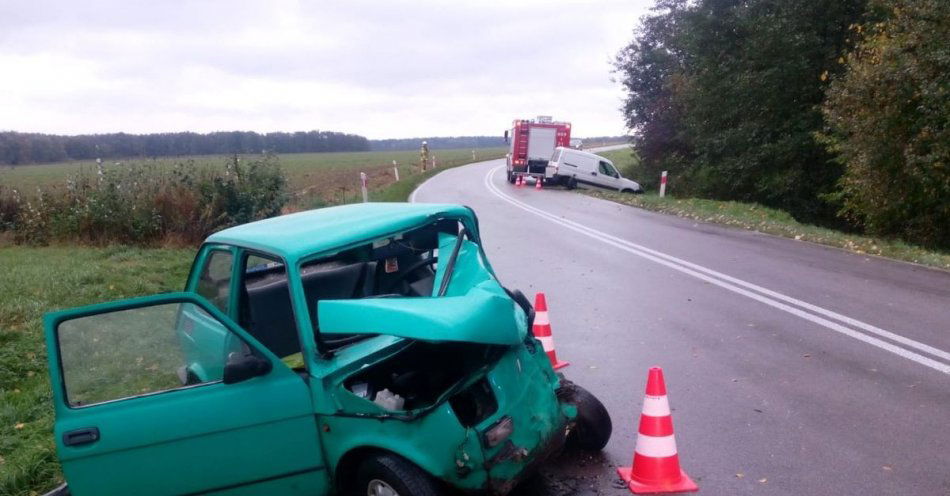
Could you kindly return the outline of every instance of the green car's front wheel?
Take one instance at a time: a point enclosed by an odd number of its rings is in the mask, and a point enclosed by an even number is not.
[[[392,454],[384,453],[370,456],[363,461],[358,470],[354,494],[370,496],[436,496],[439,492],[436,484],[430,476],[422,470],[404,459]]]
[[[608,411],[604,406],[591,392],[561,377],[561,387],[558,392],[559,398],[564,401],[577,407],[577,417],[567,439],[567,447],[587,451],[598,451],[603,449],[609,440],[612,432],[612,423]]]

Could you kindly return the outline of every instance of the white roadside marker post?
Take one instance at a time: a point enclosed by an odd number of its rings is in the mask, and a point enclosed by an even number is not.
[[[364,203],[369,201],[368,200],[367,177],[367,175],[363,172],[360,173],[361,190],[363,201]]]
[[[661,198],[665,196],[665,193],[667,181],[667,171],[662,171],[661,177],[661,181],[660,186],[659,195]]]
[[[396,159],[392,161],[393,166],[395,181],[398,182],[399,180],[399,176],[398,165]]]
[[[473,161],[476,160],[476,153],[474,149],[472,151],[472,159]]]

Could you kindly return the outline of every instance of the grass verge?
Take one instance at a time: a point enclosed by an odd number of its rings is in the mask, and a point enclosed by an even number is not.
[[[194,249],[145,249],[119,246],[104,248],[3,246],[0,250],[0,266],[4,269],[0,282],[0,494],[14,496],[40,494],[56,486],[61,480],[52,434],[53,418],[42,325],[42,314],[51,310],[182,289],[194,253]]]
[[[702,221],[736,227],[840,248],[859,254],[869,254],[950,270],[950,253],[930,250],[903,242],[847,233],[817,226],[799,223],[786,212],[755,204],[690,198],[680,199],[669,196],[662,198],[655,194],[633,195],[598,191],[588,193],[593,196],[644,209]]]

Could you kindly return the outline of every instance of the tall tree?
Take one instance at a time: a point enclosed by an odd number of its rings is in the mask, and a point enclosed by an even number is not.
[[[922,244],[950,248],[950,3],[945,0],[876,0],[874,6],[886,16],[882,21],[853,26],[861,42],[846,58],[847,72],[830,86],[823,112],[831,131],[826,137],[831,149],[838,154],[847,169],[841,182],[844,213],[855,220],[864,223],[872,233],[897,236]]]
[[[830,155],[812,136],[823,126],[820,108],[828,75],[841,70],[836,60],[845,49],[849,25],[857,21],[864,12],[865,0],[700,0],[695,2],[663,0],[656,15],[647,18],[633,43],[622,53],[617,65],[629,94],[624,108],[629,124],[637,134],[638,151],[647,162],[672,161],[680,177],[673,184],[679,191],[711,198],[759,202],[786,210],[802,220],[830,222],[836,210],[821,199],[834,188],[841,171]]]
[[[670,170],[673,177],[681,177],[688,167],[693,156],[683,124],[682,90],[685,79],[687,54],[681,46],[687,35],[684,31],[689,24],[689,12],[686,0],[659,0],[652,14],[643,18],[633,40],[618,55],[615,61],[615,69],[627,94],[622,108],[627,126],[633,133],[633,142],[640,159],[640,174],[635,178],[646,187],[655,187],[661,170]],[[689,185],[683,182],[681,188]]]

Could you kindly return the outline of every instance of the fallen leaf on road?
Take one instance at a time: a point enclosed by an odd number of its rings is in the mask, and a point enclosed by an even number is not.
[[[891,471],[894,469],[891,466],[887,465],[883,465],[882,468],[883,470],[887,471]]]
[[[735,474],[735,477],[740,479],[744,478],[744,474],[740,472]]]
[[[757,481],[764,484],[768,482],[768,479],[766,478],[762,478]]]
[[[803,355],[804,358],[810,358],[811,356],[811,355],[806,353],[806,354]]]

